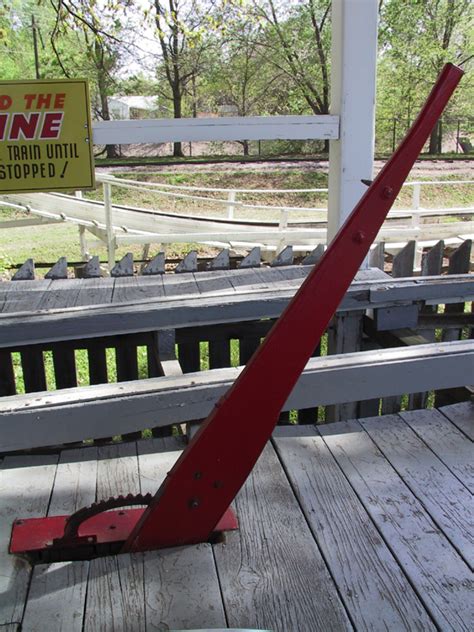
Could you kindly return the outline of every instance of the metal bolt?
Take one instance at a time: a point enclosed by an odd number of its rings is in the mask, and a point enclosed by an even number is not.
[[[217,481],[214,481],[213,486],[214,488],[218,489],[223,487],[223,482],[219,480],[215,480]]]
[[[353,236],[353,241],[356,243],[361,244],[365,241],[366,237],[365,233],[363,231],[359,230],[360,231],[356,231]]]
[[[189,501],[189,507],[192,509],[198,508],[200,504],[200,503],[199,499],[195,498],[194,498]]]
[[[109,526],[109,529],[113,530],[116,529],[116,525],[113,524]]]
[[[386,186],[382,191],[382,197],[386,199],[390,199],[393,195],[394,192],[392,187],[388,186]]]
[[[202,472],[200,471],[196,471],[194,474],[194,479],[198,480],[202,478]]]

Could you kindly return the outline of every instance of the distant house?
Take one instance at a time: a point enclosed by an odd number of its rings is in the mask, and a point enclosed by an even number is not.
[[[167,110],[163,106],[159,105],[157,97],[151,96],[139,96],[132,95],[130,96],[116,96],[108,97],[108,102],[111,119],[118,120],[153,118],[157,118],[164,115]]]
[[[238,109],[236,105],[232,104],[224,104],[226,103],[218,105],[217,111],[218,109],[218,115],[223,117],[228,116],[238,116]]]

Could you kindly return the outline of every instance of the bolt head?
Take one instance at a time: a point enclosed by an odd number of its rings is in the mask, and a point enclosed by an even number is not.
[[[359,230],[355,232],[353,236],[353,241],[358,244],[361,244],[365,241],[366,237],[365,233],[363,231]]]
[[[386,186],[382,191],[382,197],[386,199],[389,199],[393,197],[394,192],[392,187],[388,186]]]

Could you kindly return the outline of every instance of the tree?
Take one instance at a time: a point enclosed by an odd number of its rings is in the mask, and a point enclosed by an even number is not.
[[[287,80],[303,102],[297,109],[309,108],[314,114],[328,114],[330,104],[330,77],[329,54],[331,42],[330,19],[331,0],[302,0],[296,4],[289,4],[281,0],[252,0],[249,10],[254,17],[265,29],[265,36],[261,44],[265,51],[268,62],[284,74]],[[324,150],[328,150],[328,142],[326,141]]]
[[[92,102],[96,116],[103,120],[110,120],[108,98],[111,94],[115,85],[115,76],[119,68],[124,43],[122,39],[124,18],[128,7],[132,4],[132,0],[107,0],[101,3],[96,0],[47,0],[55,13],[55,22],[50,34],[50,43],[57,62],[62,72],[66,77],[77,76],[79,71],[93,81],[97,98]],[[81,64],[75,56],[71,57],[71,39],[75,40],[76,47],[85,51]],[[117,157],[116,145],[106,145],[107,158]]]
[[[208,31],[217,28],[217,15],[214,11],[214,3],[195,0],[153,0],[154,11],[153,18],[155,25],[156,33],[160,46],[162,59],[158,69],[163,73],[168,90],[163,92],[163,96],[172,102],[174,118],[181,118],[183,113],[183,101],[185,94],[191,92],[194,104],[196,100],[196,81],[201,72],[206,50],[211,46],[212,39],[207,36]],[[174,142],[173,155],[177,157],[184,156],[181,142]]]
[[[281,80],[285,74],[267,61],[261,42],[265,30],[248,15],[229,6],[225,14],[218,37],[220,42],[213,48],[213,58],[209,63],[210,70],[207,74],[206,91],[216,106],[231,105],[238,116],[260,115],[269,111],[274,112],[285,99],[287,92],[287,86],[283,89]],[[249,152],[248,140],[240,141],[246,156]]]
[[[378,97],[377,106],[379,118],[398,118],[410,124],[414,113],[419,107],[429,88],[447,61],[460,62],[470,54],[469,32],[472,28],[473,8],[470,0],[413,0],[409,3],[399,0],[385,0],[381,7],[379,37],[380,49],[378,71]],[[462,104],[470,101],[466,97],[470,92],[472,100],[472,79],[468,72],[447,108],[447,114],[466,112]],[[441,127],[437,125],[430,137],[429,153],[441,153]]]

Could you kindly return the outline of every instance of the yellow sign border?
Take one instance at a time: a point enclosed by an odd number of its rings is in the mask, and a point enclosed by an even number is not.
[[[93,153],[93,135],[90,100],[89,85],[87,79],[41,79],[37,80],[10,80],[0,81],[0,94],[4,94],[4,87],[11,86],[17,87],[23,85],[30,87],[36,85],[43,87],[49,85],[53,87],[68,84],[79,84],[83,89],[85,106],[84,119],[87,124],[87,128],[83,128],[89,138],[87,155],[88,159],[88,172],[86,178],[82,178],[77,185],[71,184],[62,187],[58,185],[42,187],[36,187],[26,186],[23,188],[15,187],[6,189],[0,180],[0,194],[13,194],[18,193],[41,192],[69,191],[74,190],[92,190],[96,188],[95,175],[95,163]],[[9,141],[4,141],[0,140],[0,145]],[[67,111],[67,107],[63,111]]]

